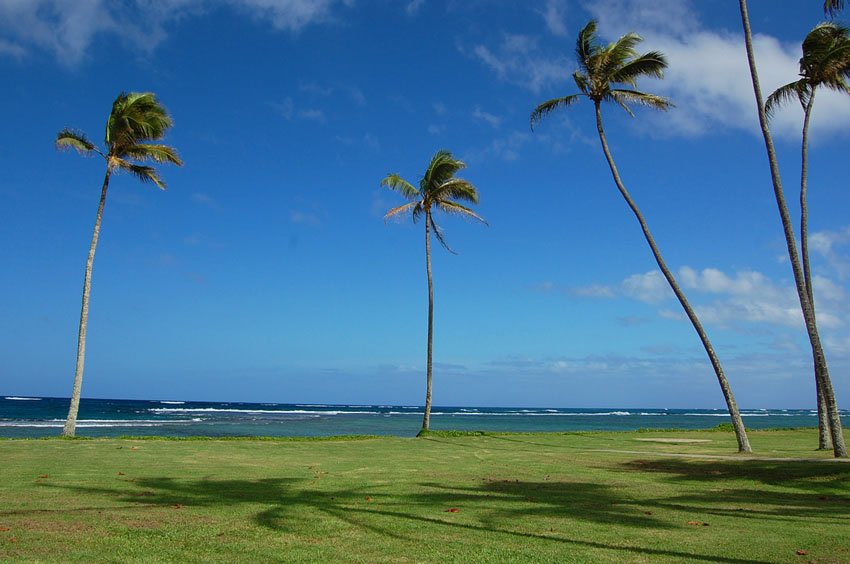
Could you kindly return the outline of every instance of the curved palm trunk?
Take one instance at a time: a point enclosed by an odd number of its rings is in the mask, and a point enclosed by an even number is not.
[[[766,147],[775,197],[780,215],[801,308],[812,350],[815,366],[815,374],[826,405],[827,417],[829,424],[835,457],[846,457],[847,453],[839,414],[825,356],[820,339],[812,303],[810,299],[794,236],[793,227],[782,187],[776,155],[764,107],[764,102],[759,82],[752,42],[752,34],[749,20],[746,0],[739,0],[739,4],[744,32],[747,55],[760,124]]]
[[[801,182],[800,199],[801,219],[800,228],[802,265],[806,289],[814,314],[815,310],[813,288],[808,248],[808,216],[807,191],[808,141],[808,132],[816,89],[812,89],[809,100],[804,109],[804,119],[802,133],[801,163]],[[819,364],[813,360],[818,414],[818,450],[827,450],[832,449],[829,421],[827,415],[827,405],[819,381],[823,378],[816,373],[820,370]]]
[[[656,262],[698,334],[713,367],[727,405],[737,440],[739,452],[752,452],[745,429],[734,396],[715,352],[700,322],[674,277],[664,261],[644,218],[622,182],[607,143],[603,128],[600,104],[595,101],[596,120],[598,132],[604,153],[618,189],[639,222],[647,242],[652,250]]]
[[[63,428],[62,436],[71,437],[75,435],[76,422],[79,406],[85,357],[87,322],[93,263],[101,225],[108,185],[111,174],[111,166],[107,165],[107,171],[104,179],[90,247],[85,270],[81,312],[79,328],[75,375],[68,416]]]
[[[426,209],[425,216],[425,232],[426,266],[429,298],[428,313],[427,346],[426,374],[426,390],[424,414],[421,432],[430,430],[430,419],[432,400],[432,355],[433,333],[433,312],[434,308],[430,245],[430,229],[431,219],[430,210]]]

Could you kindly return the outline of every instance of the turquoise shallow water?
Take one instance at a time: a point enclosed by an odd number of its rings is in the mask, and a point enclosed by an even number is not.
[[[301,404],[82,399],[76,434],[89,437],[142,436],[325,436],[351,434],[414,436],[421,426],[422,406]],[[451,407],[438,406],[432,409],[431,429],[458,430],[515,431],[631,430],[642,428],[670,428],[693,429],[709,428],[730,421],[724,410],[622,408],[610,409]],[[35,438],[59,435],[69,404],[68,398],[30,398],[8,396],[0,398],[0,438]],[[742,411],[746,427],[754,429],[817,426],[816,412],[808,409],[785,410],[761,409]],[[850,424],[850,412],[841,411],[845,424]]]

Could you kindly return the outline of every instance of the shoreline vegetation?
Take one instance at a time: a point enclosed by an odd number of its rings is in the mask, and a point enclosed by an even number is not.
[[[845,524],[850,516],[850,471],[845,460],[811,448],[818,429],[748,430],[757,454],[734,453],[735,435],[722,425],[708,430],[643,430],[624,432],[507,433],[431,431],[418,438],[353,436],[310,438],[78,438],[16,439],[0,441],[5,474],[0,495],[0,560],[205,560],[219,561],[246,560],[412,562],[437,561],[703,561],[736,563],[791,560],[846,561],[850,556]]]

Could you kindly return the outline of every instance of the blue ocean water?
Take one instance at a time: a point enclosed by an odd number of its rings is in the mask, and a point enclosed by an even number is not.
[[[420,428],[423,411],[421,406],[302,404],[88,399],[82,399],[78,418],[77,435],[90,437],[141,436],[325,436],[355,434],[414,436]],[[676,409],[614,409],[433,407],[431,427],[437,430],[527,431],[630,430],[642,428],[669,428],[692,429],[710,428],[730,420],[724,410]],[[0,399],[0,438],[35,438],[59,435],[70,403],[67,398],[32,398],[9,396]],[[752,429],[817,426],[816,412],[808,409],[761,409],[742,411],[746,426]],[[850,412],[842,411],[843,420],[850,425]]]

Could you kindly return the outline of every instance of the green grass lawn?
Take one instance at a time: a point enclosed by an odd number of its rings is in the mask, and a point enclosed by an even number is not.
[[[573,561],[850,562],[850,464],[830,461],[828,453],[815,453],[816,430],[751,432],[756,460],[736,456],[733,434],[709,431],[484,435],[470,436],[439,434],[417,439],[393,438],[317,441],[269,440],[132,440],[0,440],[0,560],[182,560],[245,561],[268,560],[391,562],[474,561]],[[660,443],[643,439],[707,439],[703,442]],[[788,457],[822,458],[815,461],[776,460]]]

